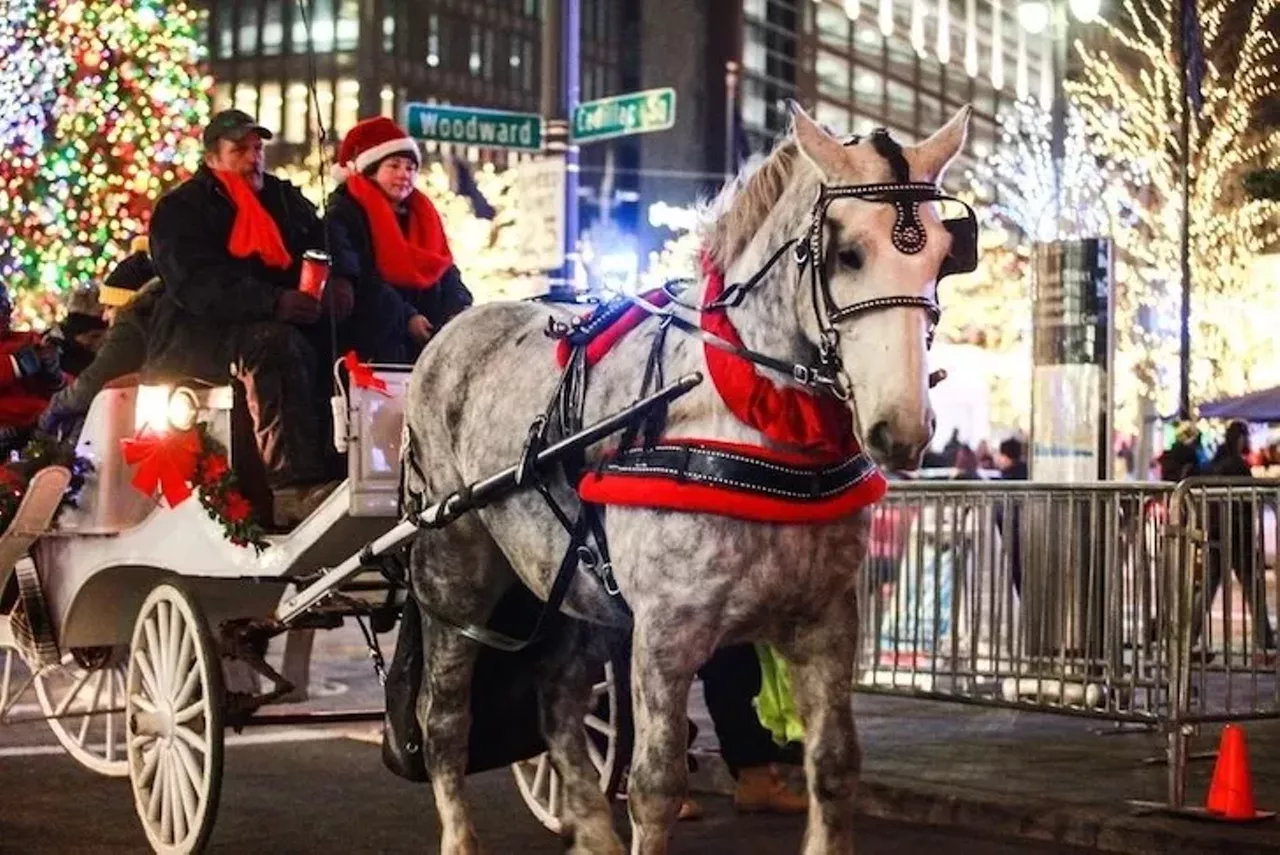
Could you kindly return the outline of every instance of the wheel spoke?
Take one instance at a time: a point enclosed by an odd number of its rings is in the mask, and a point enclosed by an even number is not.
[[[185,623],[179,609],[173,604],[169,604],[168,619],[168,633],[165,639],[166,647],[166,652],[168,656],[169,685],[171,688],[178,685],[180,666],[179,658],[186,633]]]
[[[147,650],[136,650],[134,656],[143,684],[143,688],[152,699],[158,699],[162,697],[160,689],[150,657]]]
[[[176,712],[174,718],[175,725],[185,725],[197,716],[202,714],[206,711],[207,705],[205,699],[200,699]]]
[[[543,788],[545,784],[548,770],[548,756],[545,752],[536,759],[537,764],[531,789],[531,791],[535,799],[540,798]]]
[[[198,662],[192,663],[194,648],[194,635],[189,629],[184,623],[181,627],[181,642],[175,659],[172,686],[184,686],[189,678],[189,662],[195,666],[190,668],[191,671],[198,671]],[[180,706],[186,701],[177,701],[175,705]]]
[[[158,637],[158,631],[156,625],[156,615],[147,615],[144,624],[144,631],[147,641],[144,651],[138,651],[139,657],[145,654],[153,665],[152,676],[154,683],[154,692],[153,697],[160,698],[167,693],[168,685],[162,682],[164,669],[163,654]]]
[[[185,795],[182,784],[186,774],[179,769],[179,762],[175,753],[170,753],[169,757],[170,769],[170,785],[172,789],[170,804],[173,817],[172,821],[173,829],[173,840],[176,845],[186,836],[186,814]]]
[[[105,715],[104,729],[105,733],[104,753],[107,762],[115,762],[115,719],[116,713],[110,712]],[[107,672],[108,702],[108,709],[114,709],[116,698],[116,688],[117,675],[114,669]]]
[[[158,708],[145,696],[134,694],[131,700],[142,712],[149,714],[155,714]]]
[[[605,760],[593,740],[587,739],[587,749],[589,758],[597,773],[603,777],[605,770]]]
[[[203,779],[203,765],[192,753],[190,749],[183,742],[175,742],[173,746],[179,760],[184,779],[190,787],[193,794],[197,794],[202,787]]]
[[[173,701],[174,707],[182,707],[187,705],[191,700],[195,693],[196,688],[200,685],[200,678],[201,674],[198,661],[193,666],[187,675],[181,687]]]
[[[611,683],[608,679],[597,683],[593,685],[591,693],[592,700],[595,700],[603,696],[610,690]]]
[[[156,760],[155,774],[152,780],[147,809],[147,815],[152,825],[159,819],[159,812],[161,793],[163,786],[163,777],[164,769],[161,762],[163,753],[163,749],[157,744],[155,752]]]
[[[584,724],[590,729],[610,738],[613,738],[616,734],[616,730],[611,724],[592,714],[588,714],[584,719]]]
[[[149,753],[139,745],[139,751],[143,759],[143,765],[138,777],[138,785],[143,788],[154,785],[154,781],[160,754],[159,745],[153,745],[153,749]],[[145,741],[154,743],[154,739]]]
[[[559,816],[560,787],[560,781],[553,767],[550,772],[549,779],[548,810],[552,816]]]
[[[95,672],[89,671],[82,672],[60,704],[54,710],[53,717],[57,718],[63,716],[72,702]]]
[[[160,808],[160,837],[162,842],[169,843],[173,840],[172,813],[171,804],[174,796],[171,785],[172,779],[172,767],[169,753],[165,752],[161,760],[160,772],[157,778],[157,788],[161,791]]]
[[[193,748],[200,752],[203,755],[207,755],[209,751],[209,746],[207,740],[203,738],[190,729],[185,727],[175,727],[175,734]]]

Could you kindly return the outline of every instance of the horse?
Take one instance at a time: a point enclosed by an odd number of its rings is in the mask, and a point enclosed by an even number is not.
[[[768,393],[830,402],[841,415],[850,443],[862,437],[875,465],[915,469],[934,432],[927,353],[937,319],[936,282],[952,263],[957,236],[938,215],[941,177],[964,145],[971,109],[966,106],[921,144],[901,146],[881,131],[866,139],[837,139],[793,103],[790,133],[761,164],[739,176],[703,211],[703,277],[666,310],[693,319],[714,309],[732,324]],[[817,524],[757,522],[719,514],[630,505],[609,506],[603,520],[616,586],[630,613],[593,574],[578,572],[559,610],[590,625],[631,631],[631,689],[635,736],[628,786],[632,853],[664,854],[687,786],[687,700],[694,675],[718,647],[750,641],[770,642],[786,658],[805,731],[804,764],[810,803],[801,851],[809,854],[853,851],[853,806],[861,760],[852,706],[858,638],[857,581],[869,539],[870,513],[866,508]],[[417,533],[408,553],[410,588],[423,613],[424,670],[416,712],[424,734],[423,752],[441,825],[441,853],[458,855],[480,851],[465,794],[471,679],[479,645],[457,627],[484,623],[508,589],[523,584],[545,603],[571,537],[540,495],[526,489],[442,528]],[[544,412],[560,381],[548,318],[570,319],[570,308],[526,302],[479,304],[442,328],[414,365],[406,401],[405,492],[433,502],[520,458],[531,422]],[[582,718],[588,710],[593,657],[592,632],[565,632],[550,645],[540,672],[539,717],[553,767],[564,783],[564,833],[573,852],[625,852],[590,762]],[[707,373],[718,350],[659,311],[643,319],[591,367],[582,402],[582,419],[589,423],[632,404],[654,351],[670,374]],[[738,447],[780,448],[776,436],[730,411],[720,390],[707,381],[669,405],[661,439],[703,438]],[[565,504],[578,501],[572,485],[560,479],[551,490]],[[590,451],[587,468],[607,459],[617,442]],[[712,279],[738,293],[708,300]]]

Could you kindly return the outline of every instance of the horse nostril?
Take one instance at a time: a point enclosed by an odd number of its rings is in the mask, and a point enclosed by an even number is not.
[[[872,427],[868,435],[869,444],[872,450],[879,452],[884,455],[888,455],[891,452],[893,444],[888,422],[884,419],[875,423]]]

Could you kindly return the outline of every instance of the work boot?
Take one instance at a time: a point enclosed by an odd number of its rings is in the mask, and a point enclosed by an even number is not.
[[[764,813],[795,814],[807,812],[808,800],[806,796],[792,792],[786,785],[776,768],[772,766],[742,768],[739,772],[737,785],[734,795],[734,806],[740,813]]]
[[[278,529],[292,529],[313,514],[341,483],[340,481],[331,481],[326,483],[279,487],[273,490],[273,522]]]

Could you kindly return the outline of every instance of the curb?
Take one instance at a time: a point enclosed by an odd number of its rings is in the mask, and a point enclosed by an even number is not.
[[[1126,806],[1071,804],[998,793],[971,792],[962,795],[938,785],[919,782],[902,783],[882,778],[862,777],[855,812],[860,815],[910,824],[963,829],[987,836],[1010,838],[1142,855],[1163,855],[1167,853],[1202,853],[1206,855],[1249,853],[1280,853],[1280,828],[1272,821],[1249,825],[1233,825],[1171,817],[1134,815]],[[733,781],[720,755],[696,753],[698,770],[689,776],[691,791],[729,796],[733,791]]]

